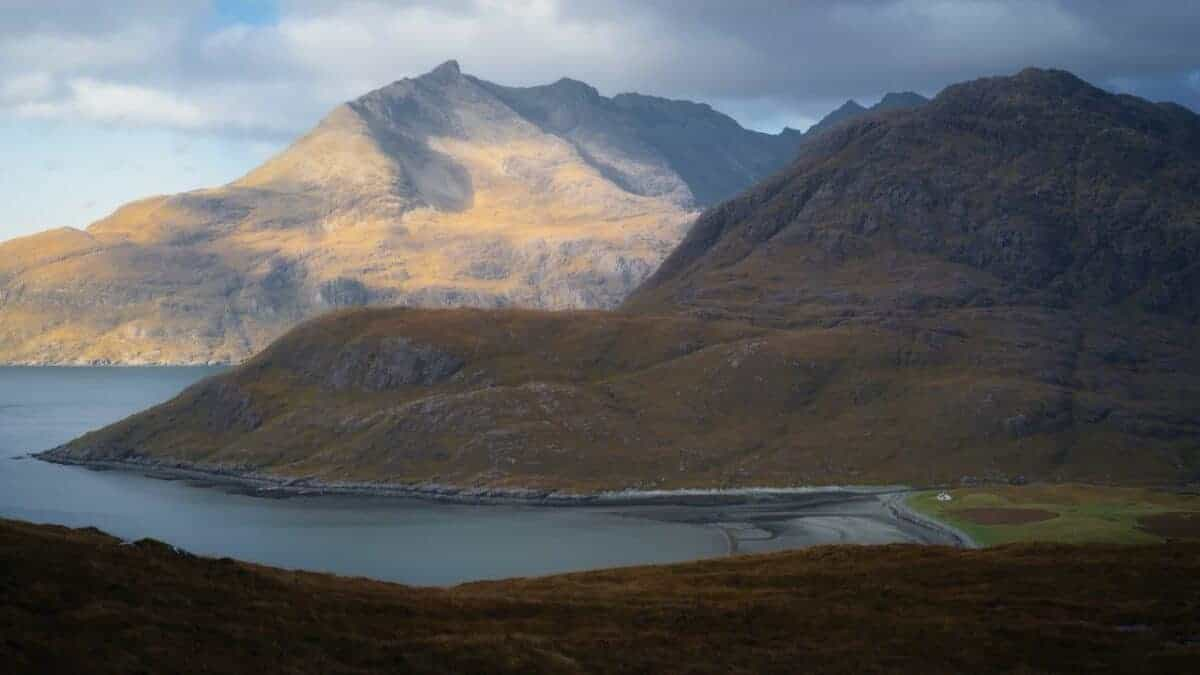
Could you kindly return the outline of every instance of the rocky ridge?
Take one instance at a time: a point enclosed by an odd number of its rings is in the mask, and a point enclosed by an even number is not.
[[[892,110],[904,110],[918,108],[927,104],[929,100],[914,92],[891,92],[883,96],[880,101],[869,107],[865,107],[852,99],[847,101],[838,108],[828,114],[807,130],[804,135],[810,139],[823,132],[839,125],[871,114]]]

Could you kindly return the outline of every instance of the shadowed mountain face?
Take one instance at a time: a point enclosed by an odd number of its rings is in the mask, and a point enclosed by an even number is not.
[[[923,108],[881,111],[813,136],[791,168],[703,214],[680,246],[616,314],[365,311],[330,317],[298,329],[243,368],[198,386],[175,401],[75,441],[50,455],[68,461],[176,462],[292,476],[584,488],[1040,479],[1157,482],[1200,480],[1200,272],[1200,118],[1182,108],[1108,94],[1062,72],[1033,70],[950,87]],[[406,376],[371,373],[372,364],[388,363]],[[335,383],[319,373],[344,372]]]
[[[871,449],[883,434],[898,451],[945,461],[972,454],[977,468],[1012,475],[1004,466],[1014,461],[1043,476],[1076,475],[1117,480],[1158,468],[1161,477],[1200,478],[1200,304],[1200,117],[1182,108],[1104,92],[1064,72],[1027,70],[1014,77],[986,79],[951,87],[926,107],[844,125],[811,142],[795,166],[752,191],[707,212],[658,271],[625,305],[629,311],[678,313],[794,330],[833,330],[845,335],[843,356],[857,371],[858,384],[847,402],[862,435],[844,444]]]
[[[876,105],[866,108],[853,100],[849,100],[837,109],[827,115],[811,127],[805,133],[805,138],[811,138],[818,134],[848,121],[860,118],[869,114],[883,111],[913,109],[926,105],[930,101],[922,96],[913,92],[893,93],[886,94]]]
[[[608,99],[583,82],[565,79],[551,85],[526,88],[512,88],[476,81],[547,132],[566,139],[617,183],[637,194],[666,197],[687,204],[708,205],[734,195],[793,160],[801,136],[789,130],[777,136],[745,130],[731,118],[713,110],[709,105],[627,93]]]
[[[1135,309],[1192,323],[1200,313],[1197,299],[1200,288],[1200,118],[1185,109],[1103,92],[1065,72],[1028,70],[1014,77],[985,79],[951,87],[928,106],[844,125],[806,144],[804,155],[794,166],[749,192],[709,211],[628,305],[700,309],[786,325],[838,316],[848,305],[894,313],[908,307],[1026,305],[1088,313]],[[935,267],[941,274],[920,274]]]
[[[774,136],[748,131],[706,106],[632,95],[606,99],[584,84],[567,80],[545,87],[512,90],[464,75],[452,61],[423,76],[399,81],[335,109],[311,133],[230,186],[132,202],[84,231],[61,229],[0,244],[0,361],[42,363],[239,361],[302,319],[338,307],[369,304],[563,308],[613,307],[649,273],[682,237],[697,208],[738,192],[792,159],[799,139],[793,134]]]

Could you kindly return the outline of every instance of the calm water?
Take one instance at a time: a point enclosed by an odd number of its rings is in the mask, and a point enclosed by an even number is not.
[[[876,496],[818,492],[783,500],[701,506],[608,506],[602,507],[468,506],[402,499],[330,496],[264,499],[121,471],[99,471],[44,463],[24,455],[50,448],[168,398],[199,379],[219,371],[211,368],[0,368],[0,516],[75,527],[95,526],[124,539],[157,538],[198,554],[231,557],[275,565],[429,585],[636,564],[672,562],[722,555],[733,548],[741,552],[761,552],[819,544],[911,542],[950,543],[930,532],[895,520]]]
[[[285,567],[310,569],[422,584],[447,584],[465,580],[531,575],[619,565],[678,561],[724,554],[726,535],[717,527],[634,517],[609,509],[449,505],[409,500],[330,497],[262,499],[122,472],[60,466],[18,456],[44,450],[168,398],[195,381],[218,371],[212,368],[0,368],[0,516],[70,526],[94,526],[126,539],[153,537],[199,554],[233,557]]]

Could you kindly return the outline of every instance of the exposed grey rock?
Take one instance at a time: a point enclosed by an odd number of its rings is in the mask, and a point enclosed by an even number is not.
[[[255,412],[251,396],[235,384],[224,380],[207,383],[201,383],[196,405],[205,410],[209,432],[220,433],[235,429],[246,431],[252,431],[260,426],[262,422],[261,416]]]
[[[376,392],[414,385],[429,386],[447,380],[460,370],[465,362],[460,358],[428,346],[415,344],[402,337],[385,337],[374,343],[358,342],[346,345],[335,358],[332,366],[324,380],[329,387],[340,390],[353,388]]]
[[[362,306],[367,304],[369,299],[368,289],[359,280],[343,277],[338,278],[325,282],[320,286],[320,297],[323,302],[334,307],[343,307]]]

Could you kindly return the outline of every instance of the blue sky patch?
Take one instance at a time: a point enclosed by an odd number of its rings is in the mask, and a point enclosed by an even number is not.
[[[266,25],[276,23],[279,18],[279,9],[276,0],[214,0],[214,10],[221,25],[239,24],[254,25]]]

